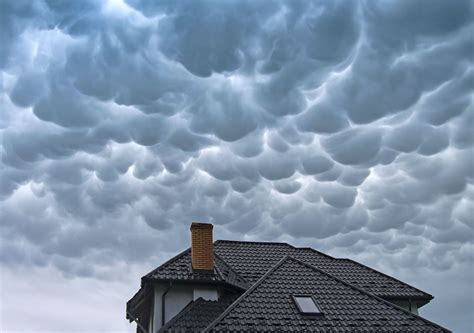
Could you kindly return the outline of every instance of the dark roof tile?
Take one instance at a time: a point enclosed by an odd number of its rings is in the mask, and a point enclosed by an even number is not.
[[[163,332],[193,332],[200,331],[213,320],[212,331],[252,331],[269,332],[273,331],[336,332],[442,332],[446,330],[422,318],[412,314],[378,297],[391,298],[401,297],[422,300],[420,304],[428,302],[432,296],[380,272],[348,259],[337,259],[310,248],[297,248],[285,243],[246,242],[232,241],[216,241],[214,245],[214,255],[215,268],[212,273],[197,273],[192,271],[190,249],[185,250],[145,276],[143,280],[168,280],[190,282],[220,283],[226,286],[235,286],[234,291],[240,293],[246,290],[240,298],[229,306],[230,302],[225,299],[214,301],[197,300],[191,303],[182,311],[162,328]],[[319,318],[309,318],[299,313],[290,298],[295,293],[310,293],[318,298],[318,303],[325,315]]]
[[[225,281],[225,280],[216,269],[211,273],[199,271],[193,271],[191,264],[191,253],[190,249],[187,249],[146,275],[145,275],[144,279],[165,280],[175,280],[190,281],[194,280],[199,281]]]
[[[428,301],[433,298],[430,294],[426,293],[403,282],[363,265],[348,259],[338,259],[327,255],[311,248],[297,248],[285,243],[246,242],[236,241],[215,241],[215,252],[231,267],[250,283],[252,283],[259,279],[268,269],[274,265],[284,256],[291,256],[311,265],[315,267],[323,270],[349,283],[356,282],[359,287],[373,293],[378,296],[388,298],[406,297],[417,298],[422,298]]]
[[[349,284],[305,263],[290,257],[285,257],[270,269],[236,301],[223,312],[204,332],[237,332],[248,331],[271,332],[276,331],[293,332],[326,332],[329,327],[332,332],[345,332],[349,331],[370,332],[450,332],[443,328]],[[319,305],[324,314],[316,317],[300,314],[298,310],[292,301],[291,296],[296,294],[309,294],[316,298]]]
[[[191,256],[190,249],[185,250],[145,276],[144,280],[162,280],[208,282],[214,283],[216,282],[228,284],[245,291],[260,278],[272,267],[285,256],[291,256],[316,268],[320,269],[333,276],[373,294],[386,299],[399,298],[409,298],[419,300],[419,306],[428,302],[434,297],[403,282],[363,265],[348,259],[337,259],[310,248],[297,248],[285,243],[226,241],[216,241],[214,245],[215,259],[215,268],[213,273],[205,274],[193,272],[191,265]]]

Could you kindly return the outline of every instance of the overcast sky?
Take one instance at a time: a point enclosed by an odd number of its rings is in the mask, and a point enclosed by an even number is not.
[[[474,172],[473,157],[474,11],[472,1],[198,1],[112,0],[108,1],[0,0],[0,128],[2,139],[0,256],[1,270],[0,325],[1,332],[131,332],[136,328],[125,320],[125,302],[139,289],[140,277],[189,245],[189,226],[192,220],[214,223],[216,239],[286,241],[299,246],[310,246],[332,255],[352,258],[392,275],[434,295],[435,299],[420,311],[423,316],[458,332],[473,332],[474,262]]]

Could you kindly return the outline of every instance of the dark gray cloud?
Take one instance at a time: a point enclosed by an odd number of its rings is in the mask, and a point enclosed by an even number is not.
[[[11,291],[17,296],[33,278],[25,270],[36,271],[44,286],[55,280],[62,287],[70,280],[76,289],[116,284],[131,294],[141,275],[189,243],[188,226],[193,219],[215,223],[217,237],[285,241],[357,259],[425,288],[418,275],[434,277],[428,291],[441,298],[426,307],[426,316],[459,332],[472,328],[472,295],[465,291],[447,296],[443,287],[455,274],[472,277],[473,253],[474,170],[473,97],[474,10],[471,1],[218,1],[169,1],[125,0],[64,2],[51,0],[33,1],[0,0],[1,134],[2,138],[0,263],[9,282],[15,274],[22,276]],[[18,312],[26,319],[34,315],[15,306],[1,309],[7,331],[32,327],[16,326]],[[41,324],[46,330],[70,331],[70,327],[79,327],[74,320],[59,321],[43,313]],[[126,296],[109,295],[120,318]],[[459,290],[472,290],[472,279],[459,279]],[[443,304],[463,303],[463,311],[446,311]],[[59,292],[51,293],[50,305],[58,305]],[[98,303],[88,293],[77,301]],[[78,311],[88,312],[77,302]],[[46,297],[40,291],[34,297]]]

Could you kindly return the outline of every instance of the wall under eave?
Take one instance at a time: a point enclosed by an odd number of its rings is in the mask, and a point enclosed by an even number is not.
[[[199,298],[203,298],[205,300],[217,301],[218,299],[218,292],[216,288],[215,287],[195,286],[193,290],[193,299],[196,300]]]
[[[409,300],[390,300],[390,302],[408,311],[410,311],[415,314],[418,315],[418,308],[416,302],[412,301],[411,304],[411,311],[410,308],[410,304]]]
[[[173,284],[166,295],[165,300],[165,323],[175,316],[187,305],[192,301],[200,297],[207,300],[218,300],[218,292],[216,287],[212,286],[206,286],[186,284],[181,285],[177,284]],[[170,284],[164,283],[162,284],[156,284],[154,288],[154,299],[152,311],[153,315],[150,322],[150,332],[155,332],[163,325],[162,320],[162,297],[164,293],[168,288]]]

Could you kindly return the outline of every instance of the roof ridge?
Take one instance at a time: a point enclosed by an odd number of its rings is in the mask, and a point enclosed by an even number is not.
[[[327,257],[331,259],[339,259],[337,258],[320,251],[308,246],[309,247],[294,247],[295,249],[300,250],[310,250],[319,254],[323,256]]]
[[[285,255],[280,261],[273,266],[261,277],[252,285],[240,296],[231,304],[227,307],[225,311],[220,315],[203,330],[202,333],[206,333],[216,325],[220,321],[234,308],[248,295],[254,290],[269,276],[280,266],[290,257]]]
[[[446,331],[451,333],[451,331],[431,321],[413,313],[398,306],[377,296],[349,283],[342,280],[325,271],[290,256],[288,256],[284,259],[292,260],[298,262],[298,263],[325,275],[345,285],[371,297],[396,309],[402,311],[407,314],[419,319]]]
[[[431,300],[435,297],[430,294],[407,283],[400,280],[396,278],[371,267],[365,265],[349,258],[335,258],[336,260],[345,261],[349,261],[359,266],[361,266],[390,279],[394,280],[398,282],[408,286],[430,297],[430,301]]]
[[[251,243],[255,244],[274,245],[284,245],[288,246],[292,248],[297,248],[292,245],[286,242],[265,241],[253,241],[233,240],[221,239],[215,241],[214,244],[219,243],[229,242],[230,243],[242,243],[246,244]]]

